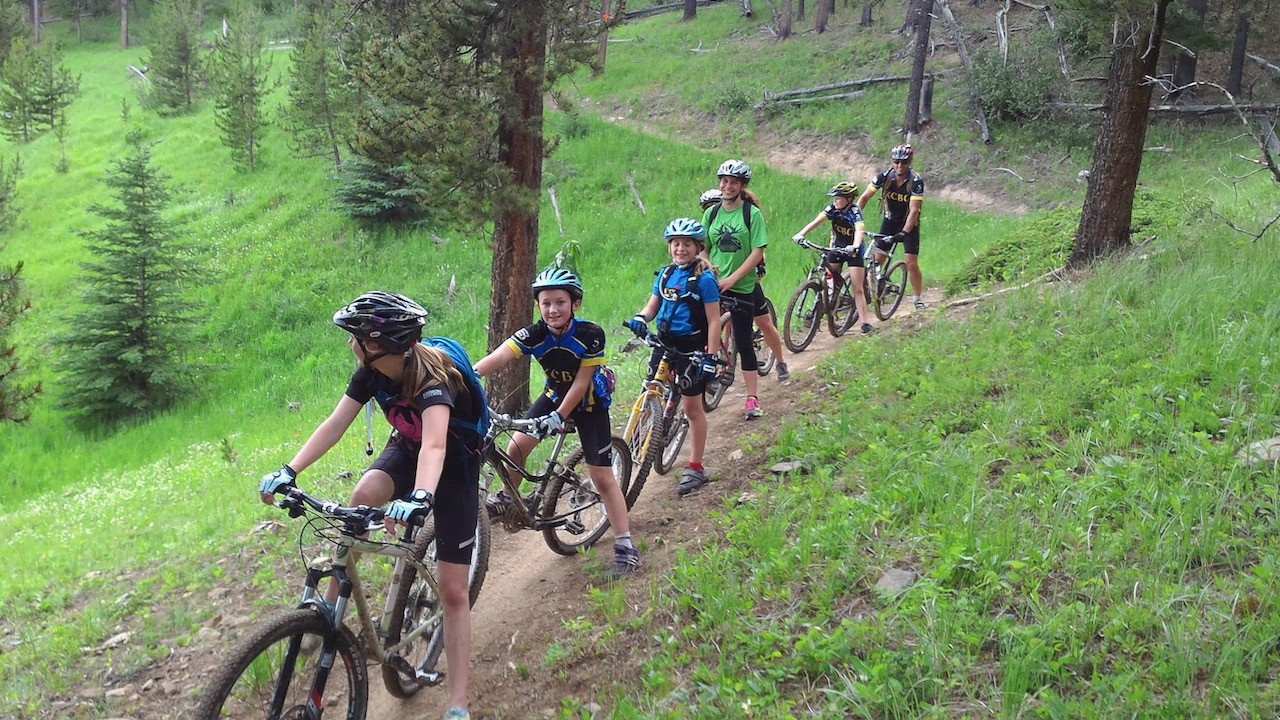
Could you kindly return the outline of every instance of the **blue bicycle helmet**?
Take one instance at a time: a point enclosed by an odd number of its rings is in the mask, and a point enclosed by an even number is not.
[[[664,240],[668,242],[677,237],[686,237],[694,240],[701,245],[705,244],[706,232],[700,221],[690,218],[679,218],[670,222],[666,227],[664,233]]]
[[[582,285],[578,277],[571,271],[563,267],[553,266],[545,269],[536,277],[531,286],[536,300],[541,291],[559,289],[567,291],[572,300],[582,300],[584,294]]]

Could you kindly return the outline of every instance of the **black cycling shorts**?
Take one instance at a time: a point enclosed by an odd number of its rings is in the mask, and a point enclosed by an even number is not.
[[[918,255],[920,243],[919,223],[915,228],[905,236],[902,242],[905,254]],[[892,235],[900,232],[906,220],[898,221],[886,218],[882,222],[880,233],[886,235]],[[891,238],[881,238],[876,241],[877,248],[886,252],[891,248]]]
[[[584,459],[587,466],[604,467],[612,467],[612,455],[611,434],[608,411],[598,407],[589,413],[580,408],[572,412],[570,417],[575,424],[584,453]],[[526,418],[535,418],[544,416],[556,410],[558,403],[542,394],[526,413]]]
[[[860,249],[854,249],[850,246],[843,246],[840,248],[846,252],[832,252],[830,250],[823,252],[823,262],[829,265],[837,266],[837,269],[846,264],[850,267],[855,267],[860,268],[864,267],[864,261]]]
[[[433,514],[437,537],[437,556],[439,561],[467,565],[471,563],[478,519],[479,456],[467,456],[458,458],[447,457],[436,491]],[[419,448],[394,436],[369,468],[385,471],[394,483],[395,499],[406,499],[415,487]]]

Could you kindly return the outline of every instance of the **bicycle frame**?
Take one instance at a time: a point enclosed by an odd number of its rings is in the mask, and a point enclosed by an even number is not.
[[[436,608],[427,622],[423,622],[393,645],[384,646],[382,642],[392,615],[392,604],[399,590],[405,564],[412,564],[420,577],[427,583],[438,598],[439,590],[433,571],[413,556],[413,551],[405,542],[407,535],[397,544],[380,543],[343,534],[337,539],[330,539],[337,547],[334,558],[323,556],[311,561],[299,608],[320,604],[321,600],[317,590],[321,580],[332,576],[339,584],[339,592],[332,618],[335,631],[346,613],[348,601],[353,598],[363,638],[372,657],[382,664],[389,664],[412,678],[417,672],[397,653],[434,626],[443,616],[443,607]],[[381,623],[376,627],[369,611],[358,572],[349,558],[353,552],[391,557],[396,561],[392,583],[387,593]],[[427,684],[437,684],[440,673],[428,673]],[[323,678],[318,677],[317,682],[322,684]]]
[[[485,458],[495,464],[501,472],[503,487],[508,496],[513,499],[511,512],[504,513],[504,522],[515,529],[541,530],[565,525],[572,513],[547,518],[530,512],[530,508],[520,500],[519,487],[521,482],[527,481],[536,485],[532,506],[535,512],[541,507],[547,480],[568,470],[559,460],[567,438],[573,431],[572,421],[567,421],[564,430],[557,434],[543,474],[533,475],[528,470],[514,459],[496,442],[490,442],[485,453]],[[493,436],[508,430],[521,430],[521,424],[530,421],[510,420],[504,422],[495,419]],[[512,471],[520,480],[512,480]],[[511,515],[510,522],[505,519]],[[500,428],[500,424],[509,426]]]
[[[679,402],[678,395],[674,390],[671,374],[671,366],[664,352],[654,377],[645,381],[643,389],[634,402],[622,438],[632,450],[633,461],[642,461],[647,454],[650,446],[654,439],[651,433],[643,439],[640,447],[634,447],[635,435],[639,424],[646,399],[655,397],[663,407],[663,418],[668,421],[673,417]]]

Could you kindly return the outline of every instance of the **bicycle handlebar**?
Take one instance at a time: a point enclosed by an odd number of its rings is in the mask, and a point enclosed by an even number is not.
[[[818,252],[844,256],[846,260],[859,256],[861,248],[855,248],[853,247],[845,248],[821,246],[804,239],[796,242],[797,245]]]
[[[297,487],[290,487],[283,490],[283,497],[276,501],[275,505],[289,512],[290,517],[296,518],[306,514],[309,510],[325,518],[341,522],[350,534],[362,534],[370,528],[382,522],[386,514],[382,508],[363,505],[352,507],[343,506],[335,502],[322,500],[314,497]]]
[[[723,358],[718,355],[712,355],[703,351],[683,351],[663,342],[658,336],[652,333],[647,333],[642,336],[637,336],[643,344],[653,348],[661,349],[669,353],[679,355],[694,360],[702,360],[705,356],[713,359],[716,364],[722,365],[726,364]]]

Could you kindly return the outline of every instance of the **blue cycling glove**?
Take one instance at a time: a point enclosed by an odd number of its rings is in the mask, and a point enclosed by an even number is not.
[[[296,487],[295,481],[298,474],[286,463],[281,469],[265,475],[262,479],[259,486],[259,493],[263,495],[275,494],[285,487]]]
[[[624,325],[626,327],[639,337],[645,337],[648,333],[647,319],[641,314],[637,314],[631,319],[625,322]]]
[[[411,499],[403,500],[395,500],[391,502],[386,511],[386,519],[400,523],[411,523],[414,518],[424,516],[429,513],[434,502],[433,494],[425,491],[415,492]]]

